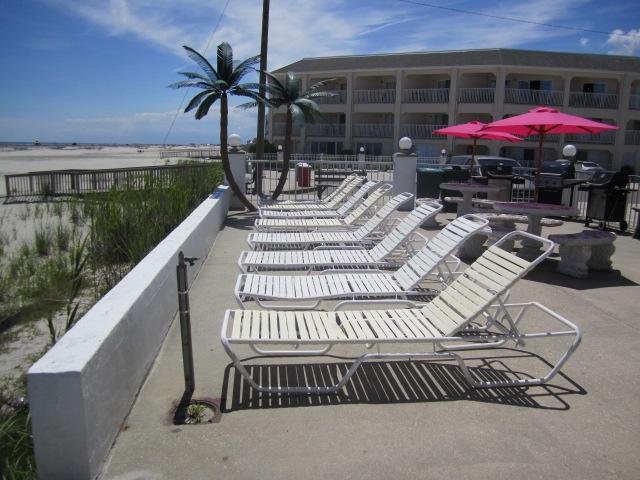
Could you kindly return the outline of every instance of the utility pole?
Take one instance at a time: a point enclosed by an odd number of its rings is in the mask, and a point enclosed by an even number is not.
[[[267,68],[268,33],[270,0],[263,0],[262,30],[261,39],[259,86],[259,93],[263,98],[266,93],[266,75],[263,73]],[[264,103],[258,103],[256,151],[255,160],[264,160],[264,145],[265,107]],[[262,195],[262,178],[263,164],[256,162],[255,176],[256,195]]]

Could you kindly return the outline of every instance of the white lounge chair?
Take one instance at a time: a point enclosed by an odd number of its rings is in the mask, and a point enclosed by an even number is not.
[[[381,239],[381,233],[393,212],[413,196],[409,194],[400,194],[410,196],[405,199],[400,196],[395,196],[379,209],[361,226],[354,230],[317,231],[313,232],[291,232],[287,233],[277,232],[256,232],[250,233],[247,240],[251,249],[256,250],[308,249],[314,247],[332,247],[371,246]],[[442,209],[442,205],[435,202],[427,207],[438,211]]]
[[[346,177],[341,184],[336,187],[333,192],[323,199],[319,200],[285,200],[266,203],[260,206],[260,210],[289,210],[315,208],[322,208],[335,209],[353,193],[353,191],[366,181],[366,178],[355,173]]]
[[[221,330],[221,342],[237,369],[253,388],[268,393],[328,393],[340,391],[363,361],[382,359],[394,360],[404,358],[443,361],[457,361],[466,380],[474,387],[506,387],[544,384],[553,378],[580,344],[581,336],[578,327],[563,317],[537,302],[506,303],[512,286],[552,252],[554,244],[548,240],[522,232],[513,232],[506,237],[524,236],[540,242],[545,246],[539,256],[530,262],[500,248],[500,242],[490,247],[472,265],[433,300],[420,308],[353,311],[304,311],[300,312],[278,311],[227,310]],[[327,354],[334,345],[347,345],[362,351],[341,379],[333,385],[310,385],[300,377],[305,386],[273,385],[260,385],[250,374],[234,349],[246,345],[261,356],[317,356]],[[511,341],[518,347],[526,340],[547,340],[554,337],[573,337],[568,347],[546,375],[537,378],[516,374],[502,380],[483,381],[475,376],[457,351],[490,349],[503,346]],[[536,310],[536,317],[543,315],[562,325],[561,329],[524,333],[519,329],[530,310]],[[403,344],[421,344],[429,348],[413,351],[399,346]],[[387,353],[368,350],[381,345]],[[393,345],[398,345],[397,351],[390,351]]]
[[[296,218],[338,218],[347,216],[353,209],[364,201],[365,197],[376,189],[384,184],[381,182],[369,181],[359,188],[357,192],[353,195],[337,209],[322,208],[320,209],[312,208],[292,210],[260,210],[259,214],[261,218],[281,218],[285,219]]]
[[[346,299],[350,302],[360,299],[371,298],[389,298],[402,299],[417,295],[434,294],[433,288],[426,290],[420,286],[427,280],[436,281],[439,288],[450,281],[460,262],[453,254],[468,238],[477,233],[488,225],[488,220],[471,214],[460,217],[450,223],[431,239],[397,271],[385,273],[379,270],[328,270],[304,276],[296,275],[240,274],[235,289],[235,295],[238,302],[244,309],[244,302],[253,301],[264,308],[289,309],[303,309],[316,308],[324,300]],[[284,304],[273,304],[274,301],[297,302]]]
[[[346,216],[343,218],[312,218],[308,219],[302,218],[281,219],[263,218],[256,219],[254,226],[257,231],[312,231],[322,229],[356,228],[355,225],[368,211],[375,207],[376,203],[391,190],[392,186],[382,183],[374,183],[371,187],[367,198],[363,201]]]
[[[400,266],[399,261],[391,258],[394,253],[403,246],[407,247],[413,235],[420,226],[433,217],[443,208],[441,204],[435,203],[420,205],[409,213],[384,236],[381,241],[368,250],[361,245],[344,248],[327,246],[312,250],[251,251],[243,251],[239,256],[238,265],[242,273],[255,272],[262,270],[300,270],[317,268],[344,267],[355,268],[365,266],[369,268],[387,268]],[[414,196],[406,192],[395,196],[383,208],[388,207],[391,202],[401,205]]]

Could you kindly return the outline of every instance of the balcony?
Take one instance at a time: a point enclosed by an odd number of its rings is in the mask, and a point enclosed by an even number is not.
[[[640,110],[640,94],[631,94],[630,96],[629,105],[629,109],[638,110]]]
[[[327,92],[332,94],[331,96],[314,98],[314,101],[319,104],[346,104],[346,90],[327,90]]]
[[[615,143],[616,131],[606,131],[595,134],[566,134],[565,138],[567,142],[581,143],[590,144],[608,144],[610,145]]]
[[[286,125],[285,122],[274,122],[272,128],[272,135],[277,136],[284,136],[285,134],[285,129]],[[300,127],[294,125],[292,129],[292,136],[296,136],[300,135]]]
[[[462,88],[459,90],[458,103],[476,104],[489,103],[494,103],[495,97],[495,88]]]
[[[505,88],[505,98],[504,102],[510,104],[538,105],[561,106],[563,105],[563,91],[540,90],[526,89],[521,89]]]
[[[353,90],[354,97],[353,104],[391,104],[395,103],[395,89],[369,89],[365,90]]]
[[[313,136],[328,137],[344,137],[345,133],[345,124],[329,123],[317,123],[315,124],[310,124],[306,126],[307,135]]]
[[[640,145],[640,130],[626,130],[625,135],[625,145]]]
[[[404,89],[403,94],[402,103],[428,103],[432,104],[441,103],[449,103],[449,88],[432,88],[430,89]]]
[[[359,124],[357,123],[353,125],[353,137],[361,137],[384,138],[393,138],[393,124]]]
[[[571,92],[569,99],[569,107],[587,108],[618,109],[618,94],[599,93]]]
[[[554,143],[558,143],[560,140],[560,135],[556,134],[548,134],[550,135],[545,135],[544,138],[545,143],[547,142]],[[539,136],[537,135],[529,135],[531,136],[524,137],[524,141],[526,141],[538,143],[539,141]]]
[[[446,137],[442,135],[434,134],[433,131],[438,129],[447,127],[447,125],[431,124],[405,124],[401,126],[401,136],[406,136],[413,139],[441,139]]]

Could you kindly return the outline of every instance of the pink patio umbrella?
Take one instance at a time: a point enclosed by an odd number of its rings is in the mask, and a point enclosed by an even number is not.
[[[473,139],[473,144],[471,162],[472,166],[475,162],[476,146],[478,138],[479,139],[505,140],[511,142],[515,142],[522,141],[522,138],[516,136],[506,132],[482,130],[488,125],[478,121],[472,121],[470,122],[436,130],[432,133],[438,134]]]
[[[549,107],[537,107],[523,114],[496,121],[484,126],[486,131],[496,131],[507,132],[525,137],[535,135],[539,135],[539,148],[536,165],[535,196],[537,201],[539,178],[542,161],[544,137],[548,134],[561,134],[565,133],[590,134],[619,129],[618,127],[563,113]]]

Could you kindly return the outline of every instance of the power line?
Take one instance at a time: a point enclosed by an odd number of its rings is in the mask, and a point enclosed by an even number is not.
[[[445,6],[410,0],[398,0],[399,2],[438,9],[448,11],[465,14],[478,16],[495,19],[542,26],[559,29],[612,36],[635,38],[640,38],[640,33],[636,34],[628,34],[613,32],[608,32],[597,30],[564,25],[552,24],[512,17],[497,15]]]
[[[178,115],[179,115],[186,98],[191,88],[191,87],[186,88],[182,99],[178,107],[170,125],[168,130],[163,139],[162,145],[166,145],[167,138],[171,132],[176,120]],[[207,43],[203,52],[203,56],[205,55],[212,41],[214,36],[217,31],[223,17],[230,2],[230,0],[227,0],[223,9],[212,32],[209,37]]]

